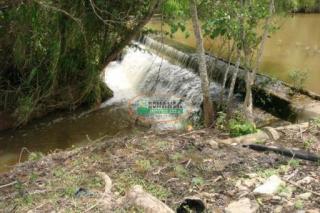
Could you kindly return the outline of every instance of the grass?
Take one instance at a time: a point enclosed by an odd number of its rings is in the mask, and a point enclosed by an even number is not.
[[[320,128],[320,117],[318,118],[316,118],[311,121],[311,123],[312,123],[318,128]]]
[[[266,144],[266,141],[259,140],[255,142],[257,143],[255,144],[259,144],[262,145]]]
[[[165,141],[160,141],[157,143],[157,147],[162,151],[165,151],[167,148],[168,150],[169,142]]]
[[[304,209],[304,204],[302,200],[297,200],[294,204],[295,209],[301,210]]]
[[[39,160],[44,156],[43,153],[39,152],[31,152],[28,157],[28,160],[32,161],[36,161]]]
[[[150,161],[146,159],[139,159],[141,160],[136,160],[135,163],[135,167],[136,171],[144,173],[150,171],[152,168]]]
[[[315,142],[315,141],[311,139],[306,139],[308,140],[303,141],[303,146],[305,149],[309,149]]]
[[[184,166],[180,165],[175,165],[174,170],[177,176],[178,177],[182,178],[186,178],[188,174],[188,172],[185,168]]]
[[[180,153],[176,152],[178,153],[174,153],[171,157],[170,155],[170,159],[174,161],[178,161],[182,159],[183,159],[184,156]]]
[[[126,191],[135,185],[141,185],[144,189],[145,190],[153,195],[159,199],[164,200],[168,198],[171,194],[170,190],[156,183],[154,183],[143,178],[135,174],[134,173],[133,171],[129,170],[117,175],[117,176],[115,180],[114,186],[116,190],[117,191],[122,195],[124,195]]]
[[[135,137],[123,144],[121,139],[104,143],[102,147],[94,145],[92,150],[85,149],[81,152],[69,156],[64,153],[61,158],[50,162],[44,171],[32,170],[36,168],[43,168],[36,162],[30,162],[32,166],[27,171],[31,171],[10,193],[16,193],[12,200],[6,201],[11,209],[18,204],[17,211],[26,212],[40,205],[50,203],[44,208],[58,212],[62,210],[66,212],[83,212],[99,200],[104,189],[104,182],[95,172],[100,171],[109,175],[113,183],[112,192],[116,198],[123,196],[132,186],[141,185],[146,192],[150,193],[173,208],[185,197],[189,196],[201,190],[210,193],[233,190],[237,181],[241,178],[265,179],[273,175],[289,174],[293,169],[300,167],[300,161],[295,159],[278,163],[272,168],[261,161],[253,155],[226,147],[222,147],[218,150],[207,148],[201,150],[197,149],[193,136],[188,142],[185,136],[180,140],[179,136],[173,137],[156,136],[152,135],[146,140],[149,145],[145,144],[143,138]],[[210,182],[221,175],[219,166],[220,162],[228,174],[225,178],[214,183]],[[282,186],[277,194],[287,198],[291,192],[290,187]],[[86,189],[90,195],[75,196],[75,193],[80,187]],[[37,191],[41,182],[46,192],[38,195],[31,192]],[[138,209],[131,208],[118,210],[115,212],[142,212]],[[97,206],[93,211],[100,211],[104,206]],[[243,166],[237,166],[239,161],[244,162]],[[214,198],[211,202],[220,205]],[[309,205],[308,200],[304,206]],[[0,206],[5,204],[0,202]],[[251,177],[250,173],[255,174]]]
[[[272,168],[268,169],[261,169],[261,170],[257,172],[258,176],[265,178],[268,178],[272,176],[273,175],[278,175],[279,173],[278,169]]]
[[[192,178],[192,179],[191,183],[192,181],[192,185],[199,186],[205,185],[204,184],[205,182],[203,178],[201,177],[196,177]]]
[[[298,168],[300,165],[301,160],[295,159],[291,159],[290,161],[289,159],[288,165],[293,168]]]

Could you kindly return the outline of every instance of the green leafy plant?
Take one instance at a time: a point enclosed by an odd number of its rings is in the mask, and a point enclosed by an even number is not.
[[[231,136],[233,137],[237,137],[240,136],[257,132],[257,130],[254,124],[250,122],[243,119],[242,119],[234,118],[236,119],[231,119],[228,124],[228,128]]]
[[[205,181],[204,181],[202,177],[195,177],[193,178],[192,179],[192,184],[198,186],[199,186],[203,185]]]
[[[152,167],[150,161],[148,160],[141,159],[143,160],[136,160],[136,162],[135,163],[138,171],[145,172],[149,171]]]
[[[218,112],[217,115],[216,123],[216,127],[220,129],[225,129],[225,128],[227,121],[227,114],[223,112]]]
[[[301,161],[296,159],[291,159],[288,163],[288,165],[294,168],[295,168],[299,167]]]
[[[305,149],[309,149],[312,144],[314,144],[314,140],[313,140],[309,138],[310,139],[308,139],[304,141],[303,142],[303,146]]]
[[[304,208],[304,204],[302,200],[297,200],[294,205],[295,208],[299,210],[303,209]]]
[[[177,175],[177,176],[182,178],[187,176],[188,172],[182,165],[176,165],[174,169]]]
[[[299,70],[294,70],[289,73],[289,77],[294,87],[294,88],[299,89],[297,90],[303,89],[305,83],[308,78],[308,72]]]
[[[28,157],[28,160],[32,161],[36,161],[40,159],[44,156],[43,153],[39,152],[31,152]]]
[[[311,120],[311,122],[315,127],[320,128],[320,117],[318,118],[314,118],[316,119]]]

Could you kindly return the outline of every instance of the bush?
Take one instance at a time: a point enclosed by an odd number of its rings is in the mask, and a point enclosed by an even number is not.
[[[289,77],[293,85],[293,87],[299,90],[303,89],[304,86],[306,81],[308,78],[308,73],[306,71],[294,70],[289,73]]]
[[[248,121],[243,120],[231,119],[229,122],[229,126],[228,126],[230,134],[232,137],[236,137],[240,136],[257,132],[257,130],[254,124]]]
[[[216,125],[218,129],[223,130],[229,132],[230,136],[235,137],[236,137],[257,132],[257,130],[254,124],[248,121],[242,116],[240,112],[235,112],[230,120],[228,120],[226,113],[222,112],[218,112],[218,116],[216,121]]]
[[[140,23],[144,23],[144,19],[148,16],[151,0],[144,1],[136,0],[107,1],[99,0],[95,1],[95,7],[100,8],[95,10],[89,1],[69,0],[54,1],[48,0],[40,1],[5,1],[0,13],[0,63],[1,67],[0,74],[0,111],[11,113],[15,112],[19,123],[24,123],[35,115],[62,108],[74,109],[83,104],[89,104],[95,106],[107,97],[111,97],[112,93],[102,81],[100,76],[106,62],[113,59],[113,55],[118,53],[118,49],[127,44],[132,33],[139,29]],[[109,20],[104,23],[101,19]]]

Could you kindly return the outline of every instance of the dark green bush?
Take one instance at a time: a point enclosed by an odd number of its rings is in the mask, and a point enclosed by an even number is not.
[[[33,113],[45,112],[61,108],[68,108],[73,109],[82,104],[97,104],[107,97],[112,96],[112,92],[102,82],[100,76],[108,58],[124,43],[128,43],[128,37],[146,17],[149,13],[150,0],[143,1],[137,0],[95,0],[91,1],[67,0],[35,0],[33,1],[7,1],[1,2],[0,13],[0,63],[1,67],[0,74],[0,111],[14,112],[21,122],[27,122]]]

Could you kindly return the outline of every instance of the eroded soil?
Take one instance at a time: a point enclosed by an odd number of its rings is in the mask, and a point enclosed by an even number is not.
[[[320,174],[319,163],[292,159],[273,153],[262,153],[238,146],[217,144],[213,141],[218,137],[226,137],[216,130],[199,130],[187,133],[166,132],[158,133],[150,132],[144,133],[138,132],[129,136],[110,139],[94,143],[88,146],[69,151],[54,153],[40,159],[26,162],[15,167],[11,172],[0,175],[0,186],[13,182],[14,184],[0,189],[0,211],[7,212],[105,212],[104,206],[98,202],[104,187],[104,181],[95,173],[99,171],[108,174],[113,181],[113,193],[117,196],[122,196],[133,185],[142,185],[145,190],[164,202],[173,209],[177,208],[184,197],[196,195],[201,198],[206,204],[208,212],[223,212],[230,202],[246,197],[259,205],[259,212],[290,212],[300,210],[316,209],[320,207],[320,197],[316,194],[320,192]],[[263,197],[255,195],[252,191],[274,173],[287,183],[277,193],[272,196]],[[311,134],[318,141],[311,144],[315,147],[319,140],[319,130],[317,126],[315,131],[305,131],[301,134]],[[303,148],[314,149],[310,146],[306,147],[300,132],[296,132],[300,137],[296,136],[293,145],[298,144],[299,139]],[[286,134],[279,142],[288,147],[290,138]],[[306,199],[301,199],[300,195],[309,191],[314,192]],[[140,211],[124,208],[114,210],[121,212]],[[292,185],[290,182],[299,186]]]

